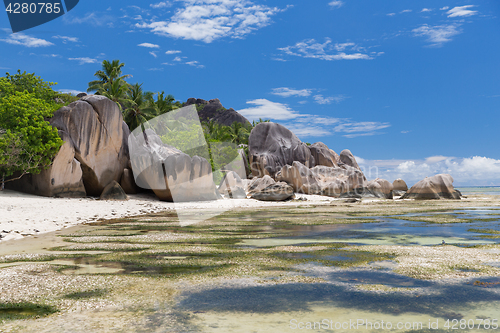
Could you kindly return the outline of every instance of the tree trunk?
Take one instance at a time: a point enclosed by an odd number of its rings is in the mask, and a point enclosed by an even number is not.
[[[0,191],[3,191],[4,189],[5,180],[5,176],[6,175],[2,174],[2,179],[0,189]]]

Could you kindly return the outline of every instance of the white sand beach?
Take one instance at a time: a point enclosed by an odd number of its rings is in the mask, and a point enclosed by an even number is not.
[[[134,216],[173,210],[180,212],[184,210],[199,210],[203,212],[214,209],[222,212],[231,209],[259,207],[307,205],[329,204],[334,199],[323,196],[296,194],[296,199],[303,199],[300,201],[296,200],[281,202],[265,202],[252,199],[227,199],[215,201],[173,203],[160,201],[153,194],[145,194],[129,195],[129,201],[103,201],[92,198],[54,198],[37,196],[9,190],[0,191],[0,242],[15,239],[19,239],[42,233],[50,232],[84,223],[96,222],[100,220]]]

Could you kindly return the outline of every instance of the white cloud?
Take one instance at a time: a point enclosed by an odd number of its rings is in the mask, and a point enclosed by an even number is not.
[[[332,40],[327,37],[325,43],[319,43],[312,39],[306,40],[299,42],[292,46],[289,46],[277,49],[286,53],[284,54],[308,58],[312,58],[330,61],[337,60],[342,60],[373,59],[373,57],[367,54],[360,52],[365,50],[354,43],[340,43],[332,44]],[[357,52],[353,53],[338,52],[340,51]]]
[[[263,5],[257,5],[248,0],[177,0],[185,5],[184,7],[177,9],[174,15],[168,20],[144,22],[136,24],[136,27],[141,28],[150,29],[153,33],[174,38],[179,38],[191,40],[198,40],[209,44],[213,41],[224,37],[241,38],[246,35],[271,23],[271,17],[283,10],[277,8],[273,8]]]
[[[203,68],[205,67],[204,65],[200,65],[198,61],[188,61],[190,62],[186,62],[185,64],[199,68]]]
[[[385,15],[389,16],[394,16],[397,14],[395,13],[389,13]]]
[[[425,24],[420,27],[412,30],[415,36],[420,36],[427,37],[428,42],[432,43],[431,47],[432,46],[440,46],[444,43],[453,40],[450,38],[461,33],[461,30],[459,29],[460,25],[456,24],[443,25],[435,26],[430,26]]]
[[[413,11],[410,9],[406,9],[402,11],[401,10],[400,14],[403,13],[408,13]]]
[[[348,138],[352,138],[360,136],[366,136],[370,135],[381,134],[375,131],[392,126],[388,123],[376,122],[357,122],[347,121],[347,122],[337,125],[334,129],[335,132],[346,133],[350,134],[343,135]]]
[[[237,111],[252,121],[260,118],[280,121],[286,127],[299,136],[318,137],[320,136],[333,135],[337,133],[342,134],[346,137],[351,138],[358,136],[362,136],[383,134],[375,131],[391,126],[389,123],[371,122],[357,122],[350,119],[327,117],[318,115],[306,114],[301,114],[285,104],[273,102],[266,99],[257,99],[246,102],[256,106]]]
[[[71,15],[63,15],[63,19],[65,23],[74,24],[79,24],[86,23],[90,24],[94,26],[102,26],[107,25],[112,27],[115,20],[113,16],[106,14],[102,14],[97,12],[88,13],[82,17],[76,17]]]
[[[157,58],[157,56],[156,52],[152,51],[150,51],[149,54],[150,54],[154,57]]]
[[[333,8],[339,8],[345,4],[341,1],[337,0],[336,1],[332,1],[327,4]]]
[[[454,179],[454,186],[493,185],[500,185],[500,160],[485,157],[477,156],[466,158],[461,158],[441,156],[432,156],[422,160],[365,160],[356,158],[368,178],[373,179],[378,177],[386,179],[392,182],[394,179],[401,178],[405,180],[409,186],[427,177],[442,173],[450,174]]]
[[[177,62],[182,61],[182,58],[180,57],[176,57],[172,60],[175,61],[179,61]]]
[[[298,112],[291,109],[285,104],[273,102],[266,99],[254,99],[256,100],[247,101],[247,104],[256,105],[255,107],[251,107],[246,109],[238,110],[238,112],[250,120],[257,120],[260,118],[265,119],[284,120],[288,120],[296,118],[300,116]]]
[[[142,44],[138,44],[138,46],[149,48],[159,48],[160,46],[156,44],[148,43],[140,43]]]
[[[289,97],[294,96],[307,97],[311,95],[312,91],[311,89],[306,89],[298,90],[290,88],[284,87],[280,87],[282,88],[274,88],[271,93],[272,94],[277,95],[283,97]]]
[[[440,10],[448,10],[449,8],[449,6],[445,6],[445,7],[440,8]]]
[[[51,58],[58,58],[63,57],[58,54],[39,54],[31,53],[28,55],[33,56],[39,56]]]
[[[68,42],[72,42],[76,43],[80,41],[79,40],[77,37],[72,37],[64,36],[56,35],[58,36],[53,36],[53,38],[60,39],[62,40],[65,45]]]
[[[285,126],[297,136],[300,137],[319,137],[331,135],[330,131],[322,127],[317,125],[313,125],[302,123],[291,123],[293,124],[288,124]]]
[[[433,10],[428,8],[424,8],[420,11],[423,12],[430,12]]]
[[[451,9],[447,12],[449,18],[456,17],[465,17],[475,15],[479,12],[475,11],[474,11],[467,9],[469,8],[476,7],[473,5],[467,5],[465,6],[458,6]]]
[[[96,59],[87,57],[81,57],[77,58],[68,58],[68,60],[76,61],[80,61],[79,62],[80,65],[87,64],[99,63],[100,62]]]
[[[58,91],[62,93],[71,94],[76,96],[78,94],[83,92],[85,91],[70,89],[59,89]]]
[[[50,42],[43,39],[41,39],[29,36],[19,32],[14,34],[10,34],[7,38],[3,39],[0,39],[0,41],[2,41],[11,44],[17,45],[21,45],[27,47],[45,47],[54,45],[54,44]]]
[[[169,50],[164,53],[168,55],[181,53],[181,51],[177,50]]]
[[[321,104],[330,104],[333,102],[339,103],[340,102],[346,99],[346,97],[342,95],[326,97],[323,97],[323,95],[319,94],[313,97],[316,103]]]
[[[150,4],[150,7],[157,9],[162,8],[167,8],[172,6],[172,3],[168,1],[164,1],[154,4]]]

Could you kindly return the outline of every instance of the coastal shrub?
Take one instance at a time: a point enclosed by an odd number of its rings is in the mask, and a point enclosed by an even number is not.
[[[33,73],[26,73],[25,70],[22,74],[19,69],[16,74],[12,75],[7,72],[5,78],[7,82],[11,84],[10,89],[13,89],[8,93],[17,92],[25,92],[32,93],[34,97],[43,100],[47,102],[53,102],[59,93],[50,88],[58,83],[44,81],[41,77],[37,76]]]
[[[26,89],[22,90],[8,79],[0,79],[0,173],[3,188],[4,179],[19,171],[17,179],[28,173],[39,173],[41,169],[50,166],[52,159],[58,151],[63,142],[59,136],[57,129],[53,127],[44,119],[52,117],[55,110],[61,106],[49,100],[56,95],[43,90],[47,87],[51,90],[49,85],[39,85],[41,81],[27,81],[17,78],[12,82],[19,82],[24,89],[30,85],[26,82],[32,82],[40,87],[31,89],[31,92]]]

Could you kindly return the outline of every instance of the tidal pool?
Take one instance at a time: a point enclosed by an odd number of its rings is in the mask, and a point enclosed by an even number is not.
[[[68,229],[55,234],[39,236],[24,248],[12,245],[0,250],[0,280],[9,282],[0,285],[0,308],[11,309],[13,304],[30,304],[35,308],[49,308],[59,311],[56,315],[47,314],[36,319],[19,320],[12,316],[0,323],[0,331],[47,332],[283,332],[379,332],[383,330],[402,332],[489,331],[498,322],[500,303],[500,227],[498,202],[484,202],[485,207],[464,206],[464,202],[451,202],[448,209],[436,207],[436,203],[429,203],[431,210],[421,202],[396,203],[382,201],[359,206],[342,203],[329,206],[230,212],[203,222],[183,227],[171,213],[110,221]],[[385,204],[391,214],[383,215]],[[459,329],[465,322],[467,329]]]

